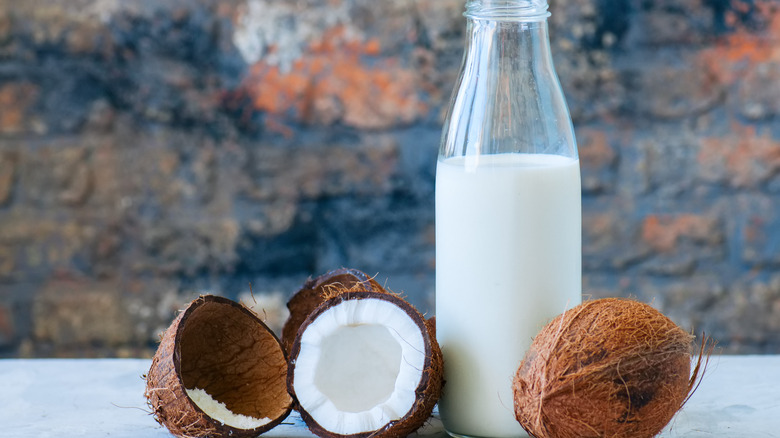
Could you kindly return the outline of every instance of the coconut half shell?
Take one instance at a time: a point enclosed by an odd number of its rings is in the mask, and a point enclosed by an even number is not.
[[[277,337],[254,313],[237,303],[221,297],[206,295],[194,300],[173,322],[164,335],[154,357],[148,374],[145,395],[157,421],[178,437],[254,437],[272,428],[288,417],[292,407],[292,399],[286,389],[287,362],[285,353]],[[254,419],[266,419],[263,425],[249,429],[232,426],[210,416],[189,397],[186,390],[203,389],[232,413]]]
[[[516,417],[526,431],[535,438],[649,438],[658,434],[682,406],[695,386],[702,358],[701,354],[691,375],[693,337],[657,310],[644,303],[626,299],[609,298],[586,302],[553,319],[534,339],[517,372],[513,385]]]
[[[377,292],[385,292],[384,288],[372,278],[360,270],[348,268],[340,268],[326,273],[316,278],[307,280],[300,290],[291,297],[287,304],[290,314],[284,325],[282,333],[282,343],[288,353],[300,326],[315,309],[328,298],[342,290],[356,289]]]
[[[443,380],[441,351],[436,341],[433,324],[426,321],[420,313],[406,301],[392,294],[363,291],[350,291],[327,300],[315,309],[303,323],[292,345],[288,373],[288,390],[296,400],[296,408],[311,431],[321,437],[403,437],[418,429],[429,417],[440,396]]]

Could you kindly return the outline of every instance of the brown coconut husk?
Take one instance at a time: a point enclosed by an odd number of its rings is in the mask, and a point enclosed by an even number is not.
[[[294,364],[300,352],[302,334],[311,323],[327,310],[347,300],[379,299],[391,302],[405,311],[415,323],[423,335],[426,358],[421,379],[415,391],[415,402],[411,409],[400,419],[388,422],[384,427],[374,431],[348,435],[334,433],[325,429],[314,420],[295,399],[296,409],[311,432],[320,437],[327,438],[390,438],[405,437],[420,428],[431,416],[433,410],[441,395],[443,384],[443,357],[435,335],[435,319],[426,320],[420,312],[400,296],[384,292],[362,291],[352,288],[346,293],[336,294],[316,308],[303,323],[291,347],[290,358],[291,365],[288,371],[288,391],[295,398],[294,382],[295,378]]]
[[[326,273],[316,278],[307,280],[300,290],[291,297],[287,304],[290,314],[283,327],[281,340],[285,349],[288,353],[301,325],[309,315],[322,303],[327,299],[343,291],[354,290],[381,292],[385,291],[383,287],[371,277],[359,270],[348,268],[341,268]]]
[[[702,363],[703,354],[699,355],[692,375],[691,368],[694,337],[676,325],[671,320],[649,305],[628,299],[609,298],[586,302],[555,318],[535,337],[517,372],[513,385],[516,417],[526,431],[535,438],[647,438],[655,436],[665,427],[691,394],[704,370]]]
[[[270,329],[250,310],[228,299],[207,295],[194,300],[173,322],[163,336],[146,379],[145,396],[156,420],[173,434],[180,437],[254,437],[276,426],[287,417],[292,408],[292,399],[286,389],[287,359],[279,341]],[[257,418],[271,418],[269,424],[253,429],[241,429],[226,425],[210,417],[189,398],[185,389],[201,388],[235,413]]]

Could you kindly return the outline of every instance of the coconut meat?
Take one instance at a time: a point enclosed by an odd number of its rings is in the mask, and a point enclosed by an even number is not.
[[[197,388],[186,389],[187,394],[194,403],[210,417],[226,425],[241,429],[254,429],[266,425],[272,420],[268,418],[257,418],[235,413],[229,410],[226,405],[212,398],[204,389]]]
[[[392,303],[381,299],[360,299],[344,301],[328,309],[306,327],[301,336],[299,353],[295,365],[294,389],[300,404],[319,425],[331,432],[346,435],[377,430],[391,421],[398,420],[408,413],[414,405],[425,362],[425,345],[421,329],[405,311]]]

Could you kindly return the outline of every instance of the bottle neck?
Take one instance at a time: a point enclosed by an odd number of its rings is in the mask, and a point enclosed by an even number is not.
[[[571,121],[552,61],[546,17],[546,2],[535,11],[543,13],[521,15],[516,12],[501,15],[495,12],[496,3],[519,3],[520,1],[490,2],[484,0],[469,2],[467,40],[460,75],[453,95],[440,150],[441,157],[504,153],[513,152],[563,155],[569,157],[577,156]],[[481,5],[480,13],[474,13],[474,2]]]
[[[548,5],[546,0],[471,0],[466,3],[466,12],[463,14],[470,19],[485,20],[506,21],[537,22],[544,21],[551,15],[548,11]]]
[[[484,66],[488,66],[506,74],[523,74],[530,71],[538,71],[546,69],[553,69],[547,23],[546,19],[539,21],[524,21],[497,19],[492,19],[469,17],[467,23],[467,36],[465,56],[467,63],[470,57],[473,62],[480,62]],[[479,55],[478,59],[472,58]]]
[[[550,70],[554,74],[548,33],[547,18],[549,14],[546,0],[469,0],[466,5],[467,28],[466,63],[470,57],[478,56],[474,61],[508,75],[522,75],[530,71]]]

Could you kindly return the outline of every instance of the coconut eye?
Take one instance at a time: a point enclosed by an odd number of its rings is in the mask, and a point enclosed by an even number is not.
[[[441,384],[441,355],[434,337],[420,314],[406,302],[390,294],[370,292],[350,292],[327,300],[303,323],[292,347],[287,387],[297,400],[302,417],[312,431],[320,436],[340,435],[345,436],[404,436],[421,425],[428,417],[439,396]]]

